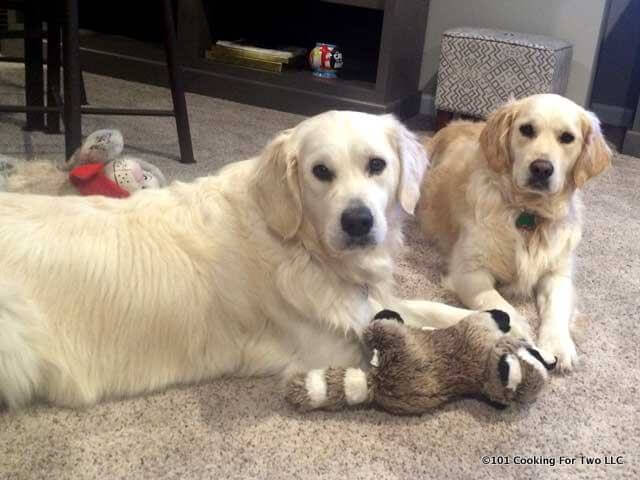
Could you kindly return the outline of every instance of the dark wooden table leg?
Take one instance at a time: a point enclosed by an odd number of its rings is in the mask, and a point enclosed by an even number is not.
[[[640,157],[640,99],[638,99],[638,104],[635,115],[633,126],[626,131],[624,139],[621,153],[638,157]]]
[[[47,107],[62,106],[57,102],[60,98],[60,64],[61,60],[60,41],[61,43],[60,24],[61,14],[60,9],[61,3],[57,0],[49,0],[47,14]],[[47,133],[56,134],[60,133],[60,112],[47,112],[46,119]]]
[[[42,31],[42,10],[41,0],[27,0],[25,3],[24,19],[25,27],[24,46],[25,68],[25,97],[26,105],[30,107],[44,107],[44,83],[43,60]],[[25,130],[44,130],[44,112],[32,111],[26,113],[26,123]]]
[[[64,115],[65,145],[66,157],[69,158],[81,144],[82,131],[81,126],[81,75],[79,59],[78,0],[65,0],[64,23],[63,29],[64,35],[63,43],[64,105]]]
[[[82,71],[82,65],[80,65],[80,87],[81,85],[80,91],[81,89],[80,95],[81,101],[81,105],[89,105],[88,101],[86,91],[84,79]]]
[[[436,123],[436,131],[437,131],[445,127],[453,118],[453,113],[448,111],[442,110],[437,110]]]
[[[190,132],[188,116],[185,99],[182,72],[177,62],[176,43],[176,35],[171,0],[162,0],[163,4],[164,28],[164,40],[167,64],[175,117],[178,138],[180,150],[180,163],[195,163]]]

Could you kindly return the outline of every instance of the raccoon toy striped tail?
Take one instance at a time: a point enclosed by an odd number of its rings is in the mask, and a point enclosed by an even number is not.
[[[291,379],[286,394],[286,400],[300,411],[308,411],[317,409],[332,410],[339,410],[348,406],[365,405],[372,403],[374,396],[371,374],[357,368],[328,368],[311,370],[305,374],[300,374]]]

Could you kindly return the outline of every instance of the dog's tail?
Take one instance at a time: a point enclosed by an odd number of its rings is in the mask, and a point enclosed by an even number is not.
[[[287,386],[286,400],[297,409],[301,411],[308,411],[317,409],[332,410],[339,410],[348,406],[372,404],[374,397],[373,382],[370,374],[358,368],[328,368],[312,370],[304,374],[297,375],[290,380]]]
[[[464,120],[455,120],[444,128],[440,130],[433,136],[429,138],[424,137],[423,144],[429,158],[431,169],[439,165],[443,157],[443,152],[449,148],[454,141],[458,142],[463,141],[471,142],[471,146],[477,144],[477,142],[483,127],[483,123]]]
[[[423,145],[427,153],[430,163],[431,168],[435,167],[439,162],[441,155],[442,151],[446,148],[447,144],[447,140],[446,135],[441,132],[437,132],[434,136],[427,138],[426,136],[423,141]]]
[[[33,306],[28,303],[26,299],[12,288],[4,284],[0,284],[0,404],[4,403],[10,408],[17,408],[31,401],[38,393],[42,385],[42,360],[37,351],[36,345],[40,344],[43,338],[41,330],[41,318]]]

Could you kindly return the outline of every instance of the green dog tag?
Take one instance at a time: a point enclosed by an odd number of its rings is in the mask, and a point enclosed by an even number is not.
[[[517,217],[515,224],[517,228],[528,230],[534,230],[536,226],[536,218],[534,214],[530,212],[524,211]]]

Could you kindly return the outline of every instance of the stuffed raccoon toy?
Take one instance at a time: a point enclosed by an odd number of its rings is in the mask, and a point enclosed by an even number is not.
[[[538,394],[548,378],[547,370],[554,368],[555,361],[523,340],[519,340],[507,334],[511,328],[508,314],[498,310],[475,313],[446,329],[414,329],[406,326],[397,312],[382,310],[363,333],[364,346],[370,353],[370,367],[368,371],[354,368],[331,368],[310,371],[293,378],[287,386],[286,400],[301,411],[319,409],[336,410],[355,405],[374,405],[395,414],[422,414],[454,398],[481,395],[498,406],[505,406],[517,401],[530,401]]]

